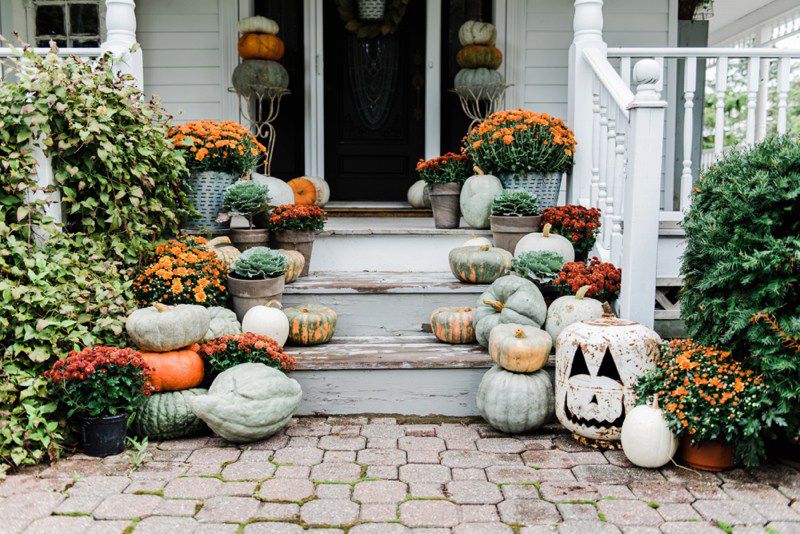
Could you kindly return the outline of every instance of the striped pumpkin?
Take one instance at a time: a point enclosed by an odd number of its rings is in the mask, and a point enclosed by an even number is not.
[[[499,68],[502,62],[503,56],[501,51],[494,46],[488,45],[468,45],[459,50],[456,56],[456,61],[459,66],[463,68],[474,69],[485,68],[495,70]]]
[[[334,335],[337,319],[337,313],[326,306],[315,304],[307,304],[300,306],[290,307],[283,310],[289,321],[289,344],[304,346],[317,345],[327,343]]]
[[[302,253],[294,250],[279,249],[277,250],[286,260],[286,264],[285,283],[290,283],[296,281],[301,275],[305,263],[305,259]]]
[[[451,271],[456,278],[463,282],[477,284],[487,284],[493,282],[510,271],[513,258],[512,254],[505,250],[484,245],[482,246],[465,246],[452,249],[449,254],[449,262]]]
[[[474,315],[474,309],[466,307],[443,307],[436,310],[431,314],[430,319],[431,328],[433,333],[440,341],[453,344],[466,344],[475,342],[476,339],[473,325]]]

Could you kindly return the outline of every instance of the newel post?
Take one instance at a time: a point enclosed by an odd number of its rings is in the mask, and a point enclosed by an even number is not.
[[[111,52],[117,59],[116,64],[121,72],[129,74],[133,77],[138,88],[143,90],[143,60],[141,48],[137,45],[136,28],[135,4],[134,0],[105,0],[106,8],[106,39],[101,45],[101,49],[105,52]]]
[[[568,108],[568,123],[574,131],[578,144],[571,181],[568,185],[568,198],[571,203],[577,203],[588,206],[590,201],[592,156],[591,147],[593,132],[593,71],[583,55],[584,50],[591,48],[599,49],[605,54],[607,46],[603,39],[603,0],[575,0],[573,24],[574,34],[569,53]]]
[[[661,76],[661,68],[655,60],[645,59],[638,62],[633,69],[633,82],[636,87],[635,99],[630,106],[630,132],[628,138],[628,165],[624,199],[624,219],[622,267],[622,284],[619,302],[621,316],[652,327],[654,322],[655,295],[657,271],[657,255],[659,231],[660,191],[662,165],[664,116],[667,103],[662,100],[658,88]]]

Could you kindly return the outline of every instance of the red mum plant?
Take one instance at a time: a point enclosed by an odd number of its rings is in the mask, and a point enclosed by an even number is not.
[[[574,262],[566,263],[558,274],[553,283],[563,294],[575,294],[582,286],[591,286],[586,295],[602,301],[612,301],[618,297],[621,284],[621,270],[610,263],[605,263],[594,257],[588,262]]]
[[[416,170],[420,176],[428,185],[450,183],[462,183],[470,176],[472,168],[472,162],[469,157],[463,154],[458,154],[450,152],[438,157],[427,160],[427,161],[420,159],[416,167]]]
[[[324,210],[318,206],[310,205],[303,205],[285,204],[277,207],[268,218],[269,228],[273,231],[282,231],[289,230],[318,232],[323,229],[326,218]]]
[[[228,335],[216,338],[200,346],[199,353],[211,369],[213,374],[217,374],[227,369],[243,363],[262,363],[266,365],[287,372],[295,369],[295,361],[293,357],[284,353],[283,348],[273,339],[267,336],[251,333],[242,333],[240,334]]]
[[[104,346],[98,346],[70,352],[67,358],[56,362],[51,369],[43,374],[51,383],[68,409],[68,415],[77,414],[86,417],[110,416],[129,413],[135,410],[154,389],[150,379],[152,371],[145,362],[140,352],[133,349]]]
[[[566,205],[548,208],[542,211],[541,226],[551,224],[553,232],[563,236],[571,241],[578,258],[586,258],[595,242],[597,234],[601,226],[600,218],[602,213],[596,208],[588,208],[578,205]]]

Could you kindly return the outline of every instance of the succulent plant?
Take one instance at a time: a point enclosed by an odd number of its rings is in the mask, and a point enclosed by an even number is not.
[[[240,215],[246,217],[251,228],[253,227],[253,217],[257,214],[267,212],[270,203],[269,188],[265,185],[248,180],[240,180],[228,187],[225,193],[223,207],[227,211],[228,215]]]
[[[532,251],[523,253],[518,257],[513,259],[511,264],[513,269],[517,274],[540,284],[546,284],[552,282],[557,276],[564,264],[564,258],[560,255],[556,253],[548,251]]]
[[[233,272],[237,277],[245,279],[261,279],[276,278],[283,275],[286,270],[286,260],[284,256],[278,252],[264,247],[259,247],[245,251],[238,259],[234,265]]]
[[[491,215],[498,216],[534,216],[540,214],[538,197],[526,191],[504,191],[493,200],[491,207]]]

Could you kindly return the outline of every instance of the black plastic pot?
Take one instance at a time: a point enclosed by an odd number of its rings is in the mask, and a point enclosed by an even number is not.
[[[86,455],[97,457],[104,457],[118,454],[124,451],[128,414],[122,414],[114,416],[103,416],[94,418],[84,417],[79,417],[80,439],[80,448]]]

